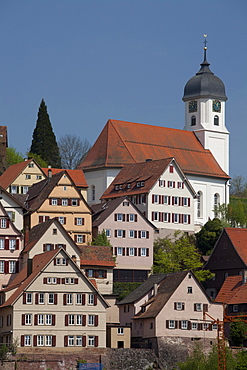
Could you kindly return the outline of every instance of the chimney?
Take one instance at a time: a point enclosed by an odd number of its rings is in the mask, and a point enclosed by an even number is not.
[[[158,284],[155,283],[153,288],[154,292],[154,294],[152,295],[156,296],[157,294],[158,288]]]
[[[32,273],[32,259],[28,258],[27,263],[27,277],[29,277]]]
[[[26,246],[28,244],[29,240],[29,228],[27,227],[25,228],[24,241],[24,246]]]
[[[52,172],[50,164],[48,167],[48,178],[51,178],[52,176]]]

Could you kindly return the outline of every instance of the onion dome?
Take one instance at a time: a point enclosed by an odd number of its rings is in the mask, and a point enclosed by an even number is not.
[[[201,69],[197,72],[195,76],[190,79],[186,84],[184,90],[184,95],[182,99],[184,101],[193,99],[206,98],[211,98],[226,101],[227,99],[225,92],[225,88],[224,84],[221,79],[214,75],[211,71],[209,67],[210,64],[207,61],[206,56],[206,52],[207,48],[205,46],[204,51],[204,60],[201,64]]]

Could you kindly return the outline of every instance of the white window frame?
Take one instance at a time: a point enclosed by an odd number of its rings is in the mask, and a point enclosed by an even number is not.
[[[44,325],[44,321],[45,323],[44,318],[44,314],[38,314],[38,325]]]
[[[44,346],[44,335],[37,335],[37,346]]]
[[[122,327],[118,327],[117,334],[118,335],[124,335],[124,328]]]
[[[135,222],[135,214],[131,213],[130,215],[129,213],[129,222]]]
[[[117,221],[123,221],[123,214],[121,213],[117,213]]]
[[[68,325],[75,325],[75,315],[73,314],[69,314],[68,317]]]
[[[55,297],[54,293],[48,293],[48,304],[54,304],[55,301]]]
[[[52,346],[52,335],[46,335],[45,340],[45,345],[48,346]]]
[[[0,260],[0,273],[4,273],[4,260]]]
[[[32,304],[32,293],[28,292],[26,294],[26,304]]]
[[[135,234],[135,231],[133,230],[129,230],[129,238],[134,238]]]
[[[62,206],[68,206],[68,199],[66,198],[62,198]]]
[[[82,325],[83,317],[83,315],[82,314],[78,314],[77,316],[76,314],[76,325]]]
[[[81,293],[77,293],[76,298],[76,304],[78,305],[82,305],[82,294]]]
[[[82,226],[83,224],[83,220],[82,222],[83,218],[82,217],[78,217],[77,216],[76,221],[77,226]]]
[[[51,203],[52,206],[54,206],[58,205],[58,199],[56,198],[52,198]]]
[[[159,212],[154,211],[153,214],[153,221],[154,221],[158,222],[159,220]]]
[[[191,329],[193,330],[197,330],[198,328],[198,323],[196,322],[192,322],[191,325]]]
[[[159,195],[155,194],[154,195],[154,204],[159,204]]]
[[[123,236],[123,230],[121,229],[117,229],[117,236],[118,238],[122,238]]]
[[[186,320],[182,320],[181,323],[181,329],[183,330],[187,330],[188,328],[188,321]]]
[[[94,346],[95,344],[95,336],[89,335],[88,338],[88,346]]]
[[[163,215],[163,222],[169,222],[169,213],[168,212],[164,212]]]
[[[106,237],[111,237],[111,229],[105,229]]]
[[[78,199],[74,199],[76,198],[72,199],[71,200],[71,205],[74,206],[78,206]]]
[[[45,323],[45,325],[52,325],[52,314],[46,314]]]
[[[25,314],[25,325],[32,325],[32,314]]]
[[[174,213],[174,223],[178,223],[179,221],[179,214],[178,213]]]
[[[176,302],[176,310],[183,310],[183,302]]]
[[[6,227],[7,229],[7,222],[6,218],[1,218],[0,223],[0,227],[5,229]]]
[[[68,337],[68,346],[74,346],[74,336],[70,335]]]
[[[77,335],[76,338],[76,346],[82,346],[82,335]]]
[[[188,214],[184,214],[183,217],[183,222],[184,224],[188,224],[189,216],[188,218],[189,215]]]
[[[145,240],[147,236],[147,232],[145,230],[141,230],[141,238],[145,238]]]
[[[40,304],[44,304],[45,302],[45,294],[43,293],[39,293],[38,299],[38,303]]]
[[[31,346],[31,340],[32,336],[30,335],[25,335],[24,338],[24,346]]]
[[[188,207],[189,202],[189,198],[188,197],[184,197],[183,200],[183,206]]]
[[[93,315],[89,314],[88,317],[88,326],[95,326],[95,315]]]
[[[77,239],[77,243],[83,243],[83,235],[82,234],[78,234],[77,237],[76,241]]]
[[[174,206],[178,206],[179,204],[179,197],[178,196],[174,196],[173,200],[174,198]]]
[[[198,312],[202,312],[202,304],[200,303],[195,303],[195,310]]]
[[[65,217],[61,216],[59,216],[58,218],[58,222],[59,221],[61,225],[64,225]]]
[[[16,248],[16,239],[12,238],[10,238],[9,241],[9,250],[15,250]]]
[[[71,293],[67,293],[66,297],[66,301],[67,305],[72,305],[73,303],[73,294]]]
[[[168,328],[171,329],[175,329],[175,320],[169,320]]]
[[[5,248],[5,239],[4,238],[0,238],[0,250],[4,250]]]
[[[134,256],[135,254],[135,248],[133,247],[129,247],[129,256]]]
[[[117,256],[122,256],[123,254],[123,247],[117,247]]]
[[[94,294],[88,294],[88,305],[94,305]]]
[[[147,254],[147,248],[141,248],[141,256],[145,256],[146,258]]]

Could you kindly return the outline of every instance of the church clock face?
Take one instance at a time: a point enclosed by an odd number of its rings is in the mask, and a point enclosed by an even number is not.
[[[221,111],[221,102],[217,100],[214,100],[213,103],[213,112],[217,112],[220,113]]]
[[[197,112],[197,101],[193,100],[194,101],[190,101],[189,104],[189,113]]]

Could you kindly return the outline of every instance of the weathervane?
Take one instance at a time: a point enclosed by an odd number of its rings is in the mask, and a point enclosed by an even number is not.
[[[207,36],[207,34],[205,34],[203,35],[205,39],[203,43],[204,43],[205,47],[204,45],[204,50],[207,50],[207,46],[206,46],[208,42],[206,38]]]

